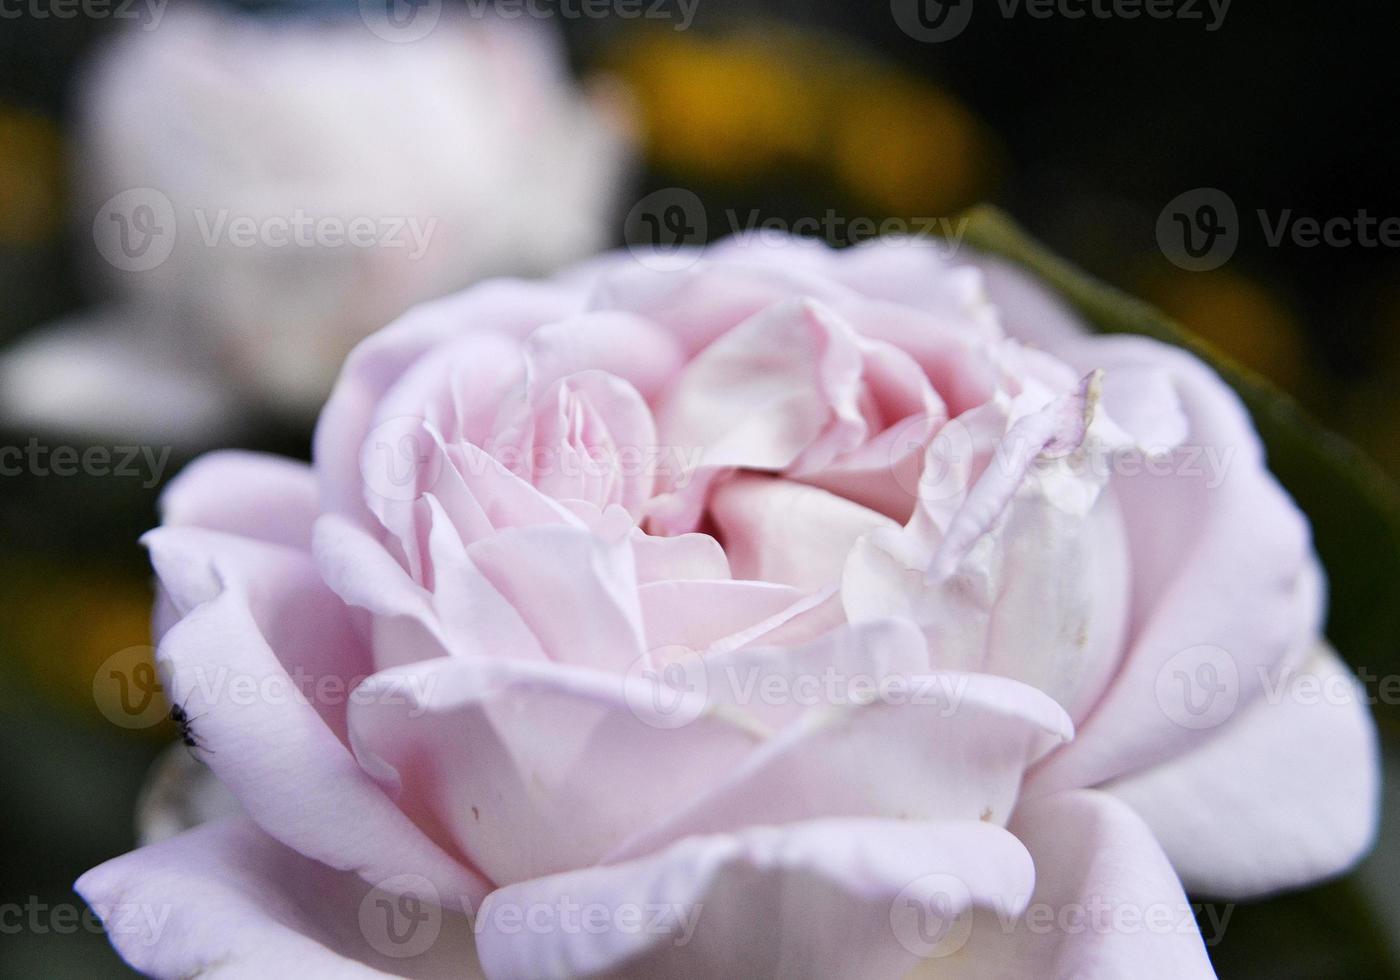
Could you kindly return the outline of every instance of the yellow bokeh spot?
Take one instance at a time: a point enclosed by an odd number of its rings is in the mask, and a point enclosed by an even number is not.
[[[1300,328],[1288,305],[1257,281],[1225,268],[1203,273],[1179,272],[1153,274],[1142,287],[1146,298],[1224,354],[1289,391],[1298,392],[1307,380],[1307,360]]]
[[[655,166],[686,178],[735,182],[792,177],[798,170],[841,187],[846,199],[878,216],[946,217],[980,199],[995,181],[996,163],[986,131],[974,115],[949,94],[838,40],[771,25],[709,36],[660,32],[637,34],[613,46],[604,63],[633,89],[643,118],[648,155]]]
[[[47,118],[7,106],[0,106],[0,245],[31,246],[49,241],[57,235],[63,220],[63,178],[62,141],[56,126]]]

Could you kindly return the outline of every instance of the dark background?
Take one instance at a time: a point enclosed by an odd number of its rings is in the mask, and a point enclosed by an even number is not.
[[[558,19],[580,73],[607,70],[632,83],[643,119],[645,168],[628,200],[675,185],[699,192],[715,233],[727,208],[790,220],[835,209],[847,217],[946,217],[982,199],[996,202],[1056,251],[1098,276],[1160,305],[1236,360],[1270,378],[1396,473],[1400,473],[1400,252],[1387,248],[1269,246],[1253,214],[1400,216],[1395,38],[1400,37],[1400,7],[1387,3],[1235,2],[1214,34],[1200,21],[1003,17],[996,2],[978,2],[968,30],[943,44],[922,43],[901,32],[885,2],[699,2],[697,22],[683,33],[662,24]],[[106,722],[94,705],[93,676],[106,656],[147,641],[148,573],[135,536],[155,522],[155,491],[118,479],[3,477],[0,494],[0,903],[80,905],[69,886],[81,871],[132,846],[131,813],[144,769],[174,733],[167,727],[129,733]],[[83,216],[68,213],[67,130],[74,68],[112,22],[23,15],[0,22],[0,343],[93,300],[77,274],[91,249]],[[1377,855],[1351,879],[1286,898],[1237,907],[1214,958],[1225,977],[1391,976],[1400,938],[1394,872],[1400,872],[1395,826],[1388,822]],[[1224,189],[1240,208],[1243,237],[1234,259],[1213,272],[1183,272],[1164,258],[1154,238],[1158,214],[1177,195],[1201,186]],[[70,934],[31,928],[0,934],[0,976],[96,976],[123,971],[101,936],[79,927]],[[309,432],[271,419],[253,426],[243,444],[305,456]],[[259,16],[354,17],[353,3],[245,4]],[[0,445],[22,445],[32,433],[0,430]]]

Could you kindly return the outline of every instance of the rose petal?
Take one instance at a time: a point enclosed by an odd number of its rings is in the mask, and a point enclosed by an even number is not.
[[[932,963],[927,975],[942,978],[1140,977],[1170,980],[1215,976],[1185,893],[1151,832],[1130,809],[1102,793],[1075,790],[1019,807],[1009,828],[1028,849],[1035,864],[1035,891],[1023,916],[1015,907],[975,913],[969,942],[954,955]]]
[[[728,779],[683,811],[629,839],[607,857],[611,862],[636,857],[692,834],[730,832],[752,824],[783,824],[816,817],[861,816],[916,820],[981,819],[1001,823],[1010,815],[1025,769],[1072,735],[1074,728],[1062,709],[1039,691],[1015,681],[988,675],[944,673],[910,676],[892,697],[855,698],[803,714],[756,750]]]
[[[1243,711],[1212,739],[1182,756],[1110,784],[1106,790],[1131,805],[1151,828],[1190,890],[1230,898],[1251,898],[1262,893],[1308,883],[1343,872],[1371,847],[1377,830],[1380,781],[1377,736],[1364,689],[1330,649],[1320,644],[1305,663],[1284,673],[1270,692]]]
[[[390,933],[383,918],[397,891],[377,889],[354,875],[333,870],[275,841],[247,819],[235,817],[214,822],[114,859],[83,874],[74,887],[103,919],[108,937],[124,960],[141,973],[158,977],[184,977],[216,973],[243,976],[295,975],[310,978],[368,977],[481,977],[470,920],[460,912],[462,896],[436,893],[425,879],[410,879],[408,892],[419,899],[438,897],[446,907],[412,906],[414,913],[426,918],[396,921]]]
[[[721,483],[712,497],[710,512],[736,577],[787,584],[803,589],[816,589],[838,582],[848,554],[858,538],[875,527],[897,527],[889,518],[821,489],[786,480],[757,476],[739,476]]]
[[[163,523],[168,526],[190,525],[308,550],[318,505],[314,472],[304,464],[272,455],[239,451],[221,451],[202,456],[187,467],[163,490],[160,506]]]
[[[978,908],[1009,901],[1007,896],[1030,894],[1034,876],[1023,847],[1001,828],[974,822],[925,823],[877,820],[818,820],[785,827],[748,828],[734,835],[691,837],[659,852],[620,865],[590,868],[519,883],[494,892],[477,919],[480,960],[492,976],[593,977],[739,976],[852,978],[904,976],[926,950],[916,915],[932,907],[951,929],[949,942],[961,940],[956,928]],[[511,926],[532,909],[543,929],[522,929]],[[601,923],[601,928],[565,928],[565,915],[588,916],[577,921]]]
[[[1033,778],[1031,792],[1097,784],[1170,758],[1209,738],[1210,728],[1176,723],[1188,710],[1189,690],[1158,683],[1175,658],[1208,647],[1218,650],[1232,695],[1242,707],[1262,694],[1263,678],[1279,668],[1289,653],[1319,634],[1320,616],[1308,523],[1265,467],[1260,443],[1242,403],[1211,370],[1187,353],[1138,337],[1103,337],[1085,343],[1066,355],[1079,364],[1090,359],[1109,374],[1121,366],[1150,366],[1169,375],[1191,426],[1187,441],[1157,468],[1115,473],[1111,482],[1123,512],[1132,570],[1131,633],[1124,662],[1093,712],[1084,721],[1074,745],[1050,760]]]
[[[363,500],[360,466],[361,449],[374,424],[375,414],[384,396],[416,359],[459,334],[496,331],[520,338],[540,325],[563,318],[581,307],[582,293],[578,287],[502,279],[486,282],[453,296],[414,308],[393,324],[367,338],[351,353],[318,423],[313,454],[325,509],[367,522],[371,519]]]
[[[156,656],[165,673],[168,696],[185,711],[201,757],[259,825],[283,843],[336,869],[353,870],[371,881],[406,872],[420,873],[453,894],[484,894],[484,881],[417,830],[360,768],[344,742],[346,701],[357,680],[371,669],[368,651],[353,631],[340,599],[322,584],[309,557],[291,549],[191,528],[166,528],[145,536],[155,567],[182,618],[164,636]]]
[[[381,673],[368,680],[350,710],[356,752],[367,767],[395,789],[402,804],[424,822],[443,826],[454,842],[497,883],[513,882],[592,863],[629,833],[656,821],[719,780],[751,750],[757,736],[713,714],[698,716],[691,724],[668,728],[669,720],[652,710],[652,692],[642,681],[563,666],[477,658],[450,658]]]

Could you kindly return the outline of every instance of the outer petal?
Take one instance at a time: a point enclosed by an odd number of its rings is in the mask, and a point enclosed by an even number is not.
[[[1109,373],[1120,367],[1153,366],[1169,374],[1191,427],[1186,443],[1155,466],[1115,473],[1111,483],[1122,510],[1132,571],[1128,649],[1121,666],[1071,748],[1050,760],[1034,780],[1034,792],[1097,784],[1165,760],[1208,739],[1211,729],[1174,722],[1190,710],[1188,691],[1160,683],[1176,658],[1210,647],[1233,666],[1226,680],[1241,707],[1263,694],[1263,680],[1279,669],[1287,657],[1320,632],[1320,608],[1308,523],[1265,467],[1262,449],[1244,407],[1215,374],[1190,355],[1139,337],[1096,338],[1066,355],[1080,364],[1089,359]]]
[[[593,868],[528,881],[499,890],[489,897],[478,918],[478,943],[483,966],[491,977],[768,977],[897,978],[906,974],[924,950],[916,916],[921,909],[935,909],[955,931],[975,909],[1013,900],[1010,896],[1029,894],[1034,876],[1023,847],[1004,830],[977,822],[930,823],[875,820],[825,820],[784,827],[751,828],[733,836],[692,837],[652,855],[620,865]],[[537,928],[518,926],[533,909]],[[568,914],[595,927],[569,926]]]
[[[983,820],[1001,824],[1011,812],[1025,769],[1072,735],[1073,726],[1059,705],[1034,688],[997,676],[947,673],[914,675],[890,695],[878,694],[820,706],[785,726],[713,790],[682,811],[622,843],[606,860],[622,860],[644,854],[690,835],[734,831],[754,824],[780,824],[821,817],[875,817],[912,820]]]
[[[457,896],[434,893],[425,881],[414,880],[394,894],[316,862],[276,842],[245,818],[234,817],[203,826],[112,860],[84,874],[74,887],[102,918],[110,939],[123,958],[141,973],[163,978],[202,976],[295,976],[308,978],[373,977],[480,977],[472,930]],[[398,906],[398,894],[441,901],[443,907],[419,904]],[[389,932],[387,916],[405,915]]]
[[[721,779],[750,752],[758,736],[712,713],[673,729],[640,679],[612,677],[579,668],[480,658],[450,658],[381,673],[367,681],[350,712],[356,753],[424,826],[438,826],[497,883],[513,882],[594,862],[626,834],[658,820]],[[401,691],[414,692],[409,699],[379,696]]]
[[[1377,830],[1380,781],[1377,735],[1361,685],[1330,650],[1320,645],[1299,670],[1287,670],[1274,686],[1209,741],[1183,756],[1110,784],[1108,791],[1133,806],[1149,825],[1191,891],[1231,898],[1246,898],[1272,890],[1305,884],[1344,871],[1369,849]]]
[[[239,451],[222,451],[204,455],[184,469],[164,490],[160,502],[163,524],[170,526],[190,525],[308,550],[318,505],[314,472],[304,464],[277,456]]]
[[[481,896],[486,891],[482,879],[421,833],[357,764],[344,741],[346,701],[358,680],[372,669],[367,649],[350,628],[344,605],[321,582],[309,557],[293,550],[194,529],[160,529],[146,536],[158,574],[182,618],[164,637],[157,654],[171,699],[185,709],[202,758],[255,821],[280,841],[321,862],[375,880],[407,872],[421,873],[446,892]]]
[[[1000,980],[1004,978],[1135,977],[1188,980],[1215,976],[1183,889],[1152,835],[1132,811],[1099,792],[1079,791],[1060,794],[1019,808],[1010,828],[1028,849],[1035,863],[1036,888],[1023,914],[1014,906],[975,914],[969,942],[954,955],[934,962],[917,976],[950,980]]]

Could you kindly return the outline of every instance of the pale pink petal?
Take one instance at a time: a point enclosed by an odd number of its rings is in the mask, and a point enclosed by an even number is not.
[[[503,530],[466,548],[469,564],[511,605],[552,660],[622,673],[645,652],[643,622],[631,549],[626,539],[612,543],[577,528],[543,526]]]
[[[727,261],[722,248],[682,271],[656,271],[634,261],[614,265],[596,279],[587,307],[595,311],[622,311],[648,319],[674,336],[689,357],[744,321],[775,304],[801,295],[830,303],[857,295],[824,277],[739,256]]]
[[[1094,470],[1106,449],[1088,424],[1092,398],[1087,379],[1076,391],[1020,418],[998,435],[1007,418],[999,409],[978,410],[952,424],[966,433],[963,446],[954,446],[945,429],[929,447],[931,457],[948,441],[949,460],[930,460],[921,489],[926,494],[907,532],[879,529],[861,539],[851,551],[841,582],[846,615],[858,622],[898,616],[920,625],[928,636],[934,664],[939,668],[994,673],[1034,685],[1065,706],[1075,720],[1085,717],[1118,664],[1127,618],[1128,563],[1121,514],[1113,495],[1100,493],[1108,473]],[[935,495],[934,473],[949,484]]]
[[[362,447],[375,423],[375,412],[387,392],[419,357],[456,337],[476,332],[500,332],[521,338],[540,325],[566,317],[582,307],[581,292],[577,287],[502,279],[483,283],[459,294],[414,308],[393,324],[364,340],[350,355],[318,423],[313,454],[324,508],[368,522],[359,467]]]
[[[777,824],[818,817],[874,817],[915,820],[981,819],[1004,824],[1015,802],[1024,770],[1073,735],[1073,725],[1060,707],[1036,689],[998,676],[950,673],[912,675],[888,695],[855,698],[807,712],[773,736],[723,783],[684,811],[630,839],[608,856],[610,861],[638,856],[692,834],[730,832],[752,824]]]
[[[1000,828],[976,822],[933,823],[877,820],[819,820],[782,827],[748,828],[734,835],[694,837],[625,864],[585,869],[511,885],[490,895],[478,918],[478,945],[482,963],[493,977],[651,977],[897,978],[907,975],[923,955],[944,953],[966,939],[965,928],[976,910],[1015,900],[1008,896],[1029,895],[1035,876],[1021,843]],[[532,908],[539,924],[562,923],[554,928],[526,929],[518,925]],[[595,926],[564,928],[565,916],[584,916]],[[938,932],[941,942],[928,943],[929,931]]]
[[[369,613],[361,631],[372,650],[373,670],[445,655],[452,649],[436,610],[432,594],[410,576],[382,545],[357,524],[338,514],[326,514],[317,521],[313,536],[314,561],[325,584],[346,604]]]
[[[672,536],[649,535],[638,529],[632,529],[629,534],[633,549],[639,584],[672,580],[726,579],[731,577],[731,570],[724,550],[714,538],[707,534],[694,533]]]
[[[1189,890],[1237,900],[1311,882],[1343,872],[1371,847],[1377,829],[1380,780],[1377,736],[1367,703],[1366,691],[1332,652],[1320,644],[1306,662],[1283,672],[1264,694],[1204,744],[1183,755],[1108,785],[1106,790],[1131,805],[1153,830]]]
[[[319,507],[314,473],[307,465],[281,457],[240,451],[222,451],[204,455],[184,469],[162,492],[160,507],[165,526],[191,525],[309,550],[312,528]]]
[[[848,553],[859,537],[877,527],[897,527],[889,518],[819,488],[782,479],[755,475],[734,477],[719,484],[711,499],[710,514],[736,577],[781,583],[812,590],[839,582]]]
[[[406,875],[383,890],[351,874],[331,869],[275,841],[249,820],[235,817],[211,823],[111,860],[83,874],[74,887],[103,920],[110,941],[129,965],[147,975],[164,978],[203,976],[294,976],[306,978],[378,977],[468,978],[481,976],[470,919],[463,913],[462,896],[437,892],[426,880]],[[387,916],[403,916],[391,924]]]
[[[627,313],[599,312],[582,314],[563,321],[542,326],[527,338],[525,349],[534,383],[543,388],[568,375],[587,370],[600,370],[625,380],[650,401],[659,396],[683,366],[684,358],[679,343],[670,332],[643,318]]]
[[[442,826],[455,845],[498,883],[513,882],[592,863],[627,835],[662,818],[724,776],[750,752],[758,736],[713,714],[696,714],[692,723],[673,727],[642,678],[612,677],[579,668],[477,658],[448,658],[374,675],[350,708],[357,755],[425,825]]]
[[[1215,976],[1187,897],[1151,832],[1130,809],[1102,793],[1074,790],[1019,807],[1009,828],[1028,849],[1035,865],[1035,889],[1023,913],[1015,907],[976,912],[967,944],[955,954],[932,963],[928,975],[953,980],[1060,977],[1125,977],[1182,980]]]
[[[488,447],[500,459],[520,460],[513,468],[544,493],[560,501],[585,500],[602,510],[619,504],[635,516],[652,494],[658,445],[652,413],[636,389],[621,378],[595,369],[565,376],[537,389],[533,378],[525,399],[508,407]]]
[[[323,584],[309,556],[291,549],[189,527],[153,530],[145,539],[163,584],[181,618],[162,639],[157,655],[169,698],[184,709],[200,757],[261,827],[285,844],[338,870],[353,870],[370,881],[412,871],[455,893],[483,895],[484,881],[418,830],[355,762],[345,739],[347,702],[358,681],[373,669],[368,648],[354,630],[341,600]]]
[[[1242,708],[1262,694],[1264,680],[1295,650],[1319,634],[1321,612],[1307,521],[1265,467],[1261,445],[1243,405],[1212,371],[1189,354],[1143,338],[1103,336],[1061,354],[1081,367],[1088,361],[1110,373],[1122,366],[1154,368],[1169,375],[1191,429],[1185,443],[1152,467],[1115,471],[1111,484],[1124,516],[1131,567],[1130,632],[1126,657],[1098,705],[1084,721],[1075,744],[1048,761],[1033,778],[1033,792],[1097,784],[1170,758],[1211,737],[1210,726],[1180,724],[1173,720],[1191,712],[1191,690],[1162,681],[1174,663],[1208,648],[1222,664],[1233,707]]]
[[[926,678],[930,670],[928,649],[920,632],[908,622],[892,620],[837,628],[818,639],[801,645],[769,646],[763,641],[733,649],[715,649],[689,665],[682,677],[693,688],[704,692],[707,704],[730,711],[734,717],[743,716],[755,727],[771,734],[798,721],[805,713],[882,696],[917,701],[945,696],[947,708],[955,692],[954,686],[917,688],[924,681],[908,679]]]
[[[709,346],[685,367],[659,416],[665,444],[704,446],[703,464],[708,468],[738,466],[782,471],[837,421],[863,428],[856,400],[862,359],[851,329],[820,304],[810,300],[796,300],[778,305],[743,322]]]

